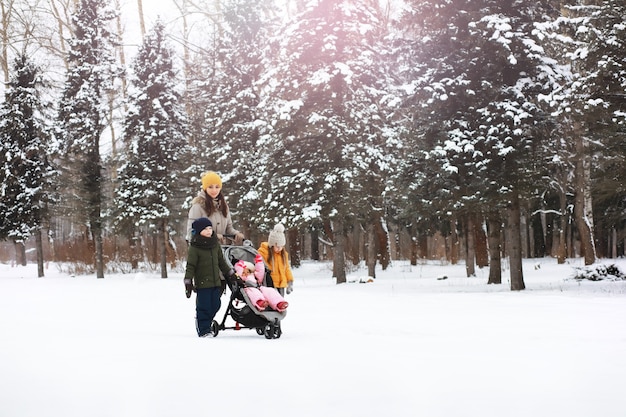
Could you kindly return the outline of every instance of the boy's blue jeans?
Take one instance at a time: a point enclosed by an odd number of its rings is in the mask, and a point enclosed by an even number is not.
[[[196,306],[196,327],[198,336],[203,336],[210,332],[211,328],[211,323],[221,306],[221,287],[217,287],[197,289]]]

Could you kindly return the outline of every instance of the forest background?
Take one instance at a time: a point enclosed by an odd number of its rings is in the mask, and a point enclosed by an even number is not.
[[[185,229],[190,201],[199,190],[201,172],[211,169],[221,173],[235,224],[256,246],[277,221],[285,223],[294,267],[303,259],[333,258],[336,282],[344,282],[348,265],[365,261],[372,277],[377,264],[385,268],[392,259],[439,259],[454,263],[464,258],[468,277],[475,275],[475,267],[489,266],[489,283],[501,283],[502,257],[509,257],[511,290],[524,290],[522,257],[555,256],[561,262],[582,255],[589,266],[599,257],[623,257],[626,238],[626,46],[626,6],[624,1],[501,1],[237,0],[149,2],[89,0],[2,0],[0,41],[4,99],[0,106],[0,240],[0,261],[25,264],[31,251],[43,277],[45,261],[65,263],[68,272],[97,274],[149,267],[160,269],[163,278],[186,258]],[[158,20],[145,20],[145,9],[165,2],[172,8]]]

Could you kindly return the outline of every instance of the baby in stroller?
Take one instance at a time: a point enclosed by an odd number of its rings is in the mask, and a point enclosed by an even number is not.
[[[283,312],[288,308],[288,303],[274,287],[267,287],[262,285],[265,275],[265,265],[262,256],[257,253],[255,257],[255,264],[240,259],[234,266],[235,271],[244,284],[243,290],[251,301],[259,311],[265,310],[268,306],[274,310],[279,312]]]

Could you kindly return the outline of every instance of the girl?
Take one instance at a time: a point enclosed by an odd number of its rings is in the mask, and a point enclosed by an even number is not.
[[[286,241],[284,233],[284,226],[279,222],[269,234],[268,242],[262,242],[258,250],[271,270],[271,277],[275,287],[283,297],[285,294],[285,289],[287,294],[291,293],[293,289],[293,277],[289,262],[289,255],[285,248]]]
[[[235,235],[235,244],[242,244],[245,235],[233,228],[230,211],[222,191],[222,181],[219,175],[212,171],[207,171],[202,176],[202,189],[192,201],[192,206],[189,210],[186,241],[190,242],[191,236],[192,224],[197,218],[205,217],[211,220],[214,232],[217,236],[217,238],[222,244],[226,243],[224,239],[224,235]]]

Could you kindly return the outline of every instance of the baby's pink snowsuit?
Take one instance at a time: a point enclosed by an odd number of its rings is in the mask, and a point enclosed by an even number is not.
[[[263,311],[268,305],[273,309],[282,313],[288,307],[288,303],[275,288],[267,287],[262,285],[265,274],[265,265],[261,255],[257,254],[255,258],[255,263],[253,266],[251,263],[240,260],[235,264],[234,268],[238,276],[244,281],[245,285],[243,289],[246,294],[258,310]],[[253,272],[254,277],[250,276]]]

